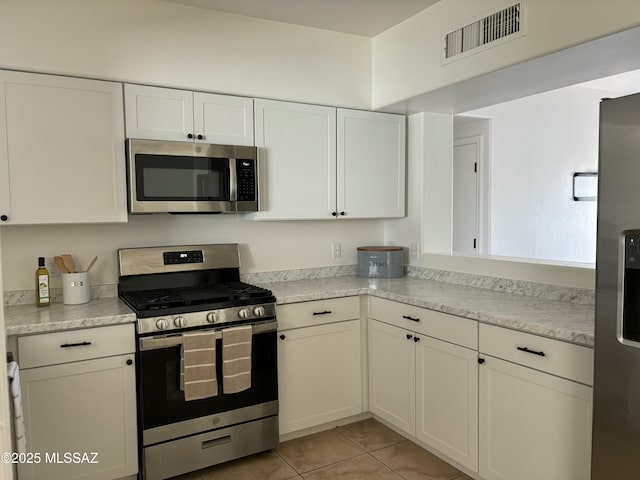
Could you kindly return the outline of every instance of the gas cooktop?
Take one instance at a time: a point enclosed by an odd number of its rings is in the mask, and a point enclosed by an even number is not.
[[[134,291],[122,291],[119,297],[128,304],[136,313],[138,317],[150,317],[163,314],[192,312],[202,310],[211,310],[239,306],[245,306],[276,301],[270,290],[241,282],[225,282],[213,285],[153,289]]]

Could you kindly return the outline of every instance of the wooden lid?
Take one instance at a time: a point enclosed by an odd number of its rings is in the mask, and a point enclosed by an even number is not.
[[[357,247],[357,251],[382,252],[397,251],[403,250],[403,247],[395,246],[364,246],[362,247]]]

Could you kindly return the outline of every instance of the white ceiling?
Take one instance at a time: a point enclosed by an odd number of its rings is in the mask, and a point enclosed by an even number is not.
[[[235,14],[340,32],[369,37],[373,37],[434,4],[440,0],[161,0],[167,2],[192,6]]]

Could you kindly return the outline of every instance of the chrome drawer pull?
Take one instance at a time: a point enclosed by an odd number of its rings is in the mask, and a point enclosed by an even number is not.
[[[333,313],[331,312],[333,311],[324,310],[326,311],[317,312],[313,312],[313,314],[314,316],[319,315],[325,315]]]
[[[85,342],[75,343],[70,344],[66,343],[59,346],[62,348],[66,348],[84,346],[88,346],[92,344],[92,342],[87,341],[83,341]]]
[[[416,322],[420,322],[420,320],[419,318],[415,318],[408,315],[403,315],[402,318]]]
[[[542,351],[538,351],[532,350],[526,347],[517,347],[517,350],[528,353],[543,357],[545,357],[546,356],[544,352]]]

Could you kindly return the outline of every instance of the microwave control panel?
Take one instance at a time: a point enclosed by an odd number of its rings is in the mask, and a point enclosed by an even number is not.
[[[256,190],[255,159],[237,159],[236,167],[237,175],[237,201],[256,201]]]

